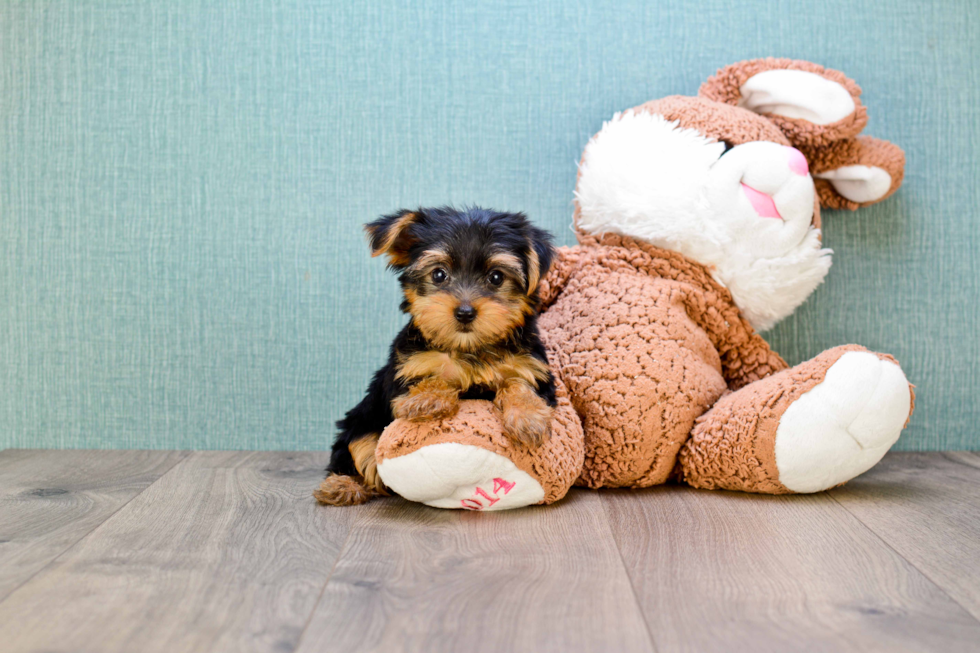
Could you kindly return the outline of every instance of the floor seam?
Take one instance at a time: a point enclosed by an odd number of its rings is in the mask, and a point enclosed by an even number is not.
[[[326,578],[308,616],[295,645],[292,650],[295,651],[299,649],[321,602],[325,593],[326,589],[333,577],[340,562],[347,550],[348,546],[356,525],[359,523],[359,519],[355,518],[351,522],[348,532],[331,569]]]
[[[887,548],[903,560],[919,573],[930,583],[957,605],[971,618],[980,625],[980,616],[974,614],[972,610],[962,604],[954,597],[939,583],[935,580],[926,572],[900,552],[844,504],[835,497],[832,493],[828,492],[828,496],[848,514],[870,533]]]
[[[636,607],[643,624],[653,651],[657,653],[658,649],[654,636],[645,615],[634,585],[625,562],[621,548],[612,529],[606,499],[597,491],[597,500],[601,503],[605,526],[614,545],[624,574],[628,582],[634,601]]]
[[[192,456],[194,452],[179,452],[187,454],[178,459],[162,474],[144,488],[135,494],[108,515],[90,530],[73,542],[22,582],[8,592],[4,597],[0,598],[0,604],[4,603],[18,591],[46,570],[68,552],[72,550],[98,530],[134,500],[166,476],[173,472],[176,467]]]

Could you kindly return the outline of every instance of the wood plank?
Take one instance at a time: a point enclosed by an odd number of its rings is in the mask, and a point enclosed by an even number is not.
[[[349,520],[359,509],[333,509],[317,506],[310,493],[322,478],[327,454],[199,452],[191,455],[92,533],[0,603],[0,638],[6,651],[124,651],[157,652],[288,651],[294,648],[347,536]]]
[[[504,512],[480,513],[438,510],[396,499],[374,502],[353,528],[352,535],[298,648],[299,652],[422,651],[535,651],[649,651],[653,649],[610,532],[597,493],[576,489],[559,504]]]
[[[175,465],[185,454],[178,452],[149,451],[56,451],[7,450],[0,452],[0,600],[81,539]]]
[[[975,650],[980,638],[980,623],[827,495],[769,496],[699,490],[675,486],[663,486],[641,491],[608,491],[602,495],[614,533],[658,651],[868,651]]]
[[[866,474],[831,493],[833,498],[976,617],[980,620],[980,456],[970,452],[937,453],[892,453]]]

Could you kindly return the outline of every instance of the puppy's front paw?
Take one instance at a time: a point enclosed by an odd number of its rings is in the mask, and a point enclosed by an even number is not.
[[[459,407],[457,390],[436,379],[426,379],[413,386],[408,393],[396,398],[392,403],[392,410],[395,417],[406,419],[410,421],[421,421],[439,419],[450,417],[456,413]]]
[[[536,411],[528,413],[516,408],[504,409],[502,419],[505,433],[514,442],[535,448],[543,444],[550,433],[551,409],[545,406],[546,410]]]
[[[393,412],[396,417],[414,421],[422,421],[438,419],[452,416],[458,410],[458,402],[454,399],[433,394],[420,394],[413,396],[408,396],[401,400],[396,399],[393,403]]]
[[[506,388],[498,392],[495,403],[501,411],[502,422],[505,434],[514,442],[531,447],[539,447],[549,436],[553,410],[533,389],[522,384]]]

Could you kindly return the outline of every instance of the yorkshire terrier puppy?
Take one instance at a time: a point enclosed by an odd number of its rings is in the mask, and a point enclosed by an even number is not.
[[[556,393],[546,354],[537,332],[538,283],[550,266],[554,254],[549,233],[532,226],[523,214],[502,213],[476,208],[463,211],[447,208],[402,211],[366,224],[373,255],[387,255],[389,268],[397,271],[405,298],[401,307],[411,318],[392,344],[387,364],[375,373],[364,399],[337,422],[340,433],[334,445],[326,479],[313,494],[324,505],[354,505],[387,492],[376,471],[375,450],[380,432],[396,418],[418,421],[450,417],[457,411],[460,398],[492,399],[499,410],[504,431],[514,442],[538,447],[549,434]]]

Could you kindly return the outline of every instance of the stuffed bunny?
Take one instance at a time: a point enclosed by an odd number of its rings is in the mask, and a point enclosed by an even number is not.
[[[542,312],[539,323],[557,388],[558,403],[549,439],[537,449],[515,445],[503,434],[497,412],[489,401],[463,401],[455,417],[427,422],[394,421],[382,434],[376,452],[378,474],[387,486],[408,499],[443,508],[494,510],[557,501],[574,484],[589,487],[646,487],[674,480],[697,487],[773,494],[818,492],[843,483],[872,467],[896,441],[911,415],[914,394],[896,360],[855,345],[837,346],[791,369],[759,334],[789,314],[821,283],[831,264],[831,253],[820,244],[820,207],[853,209],[888,198],[902,182],[905,155],[890,143],[858,135],[867,120],[858,85],[840,73],[807,62],[765,58],[725,67],[703,85],[697,97],[670,96],[615,115],[587,144],[580,163],[573,221],[580,245],[562,249],[541,286]]]

